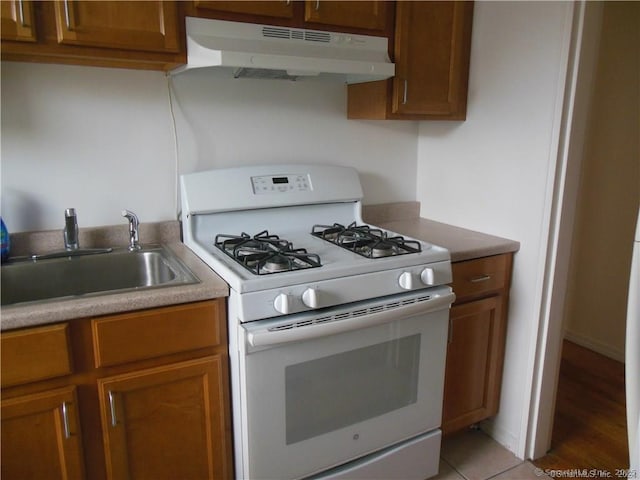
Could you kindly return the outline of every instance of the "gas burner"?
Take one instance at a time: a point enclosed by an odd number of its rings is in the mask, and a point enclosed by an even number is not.
[[[414,240],[407,240],[400,236],[389,237],[383,230],[372,228],[367,225],[357,225],[355,222],[346,227],[337,223],[329,226],[325,225],[315,225],[312,230],[312,235],[323,239],[329,242],[368,258],[380,258],[421,252],[421,246],[419,242]]]
[[[240,236],[223,234],[216,235],[215,246],[252,273],[259,275],[291,271],[322,266],[318,255],[308,253],[304,248],[294,249],[292,243],[271,234],[266,230],[252,236],[243,232]]]

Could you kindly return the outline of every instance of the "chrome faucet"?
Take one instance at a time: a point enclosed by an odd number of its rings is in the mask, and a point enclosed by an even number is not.
[[[65,211],[65,227],[63,231],[64,242],[65,250],[70,251],[78,250],[79,248],[78,228],[77,219],[76,213],[74,208],[67,208]]]
[[[129,223],[129,250],[132,251],[138,250],[142,247],[139,244],[139,232],[138,234],[139,226],[139,222],[138,218],[135,213],[134,213],[126,209],[122,211],[122,216],[128,219]]]

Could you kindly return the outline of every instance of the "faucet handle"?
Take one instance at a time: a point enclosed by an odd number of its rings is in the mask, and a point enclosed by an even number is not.
[[[139,222],[138,218],[136,214],[126,209],[122,211],[122,216],[126,218],[129,222],[129,250],[132,251],[138,250],[141,248],[139,244]]]

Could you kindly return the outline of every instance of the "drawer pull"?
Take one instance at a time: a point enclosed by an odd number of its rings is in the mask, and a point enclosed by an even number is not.
[[[491,279],[492,278],[491,275],[485,274],[486,275],[482,275],[471,278],[470,281],[472,283],[479,283],[487,281]]]
[[[61,407],[63,423],[65,439],[69,439],[71,436],[69,421],[68,415],[68,411],[67,402],[63,402]]]

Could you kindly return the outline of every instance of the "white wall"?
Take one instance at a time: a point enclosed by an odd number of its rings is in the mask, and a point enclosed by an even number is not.
[[[175,173],[171,127],[164,76],[158,72],[135,71],[55,65],[45,65],[2,62],[1,152],[2,156],[2,216],[10,232],[62,228],[65,208],[76,207],[81,227],[125,222],[119,215],[124,207],[135,211],[143,221],[158,221],[175,217],[174,195]]]
[[[522,244],[515,258],[511,294],[504,375],[500,412],[489,428],[496,439],[520,456],[524,456],[535,347],[541,308],[541,294],[546,255],[550,209],[557,152],[558,132],[567,62],[568,41],[570,37],[572,4],[565,2],[477,2],[475,6],[467,120],[463,123],[422,122],[419,130],[417,199],[422,203],[422,216],[517,240]]]
[[[172,78],[174,128],[169,100],[169,83],[164,73],[100,68],[2,62],[2,216],[11,232],[61,228],[64,208],[77,207],[81,227],[123,223],[119,213],[124,207],[135,211],[143,222],[175,219],[178,207],[176,197],[176,174],[211,168],[260,163],[327,163],[353,166],[360,171],[366,204],[415,200],[416,184],[417,122],[350,121],[346,120],[346,87],[340,83],[309,80],[294,82],[275,80],[233,79],[229,73],[208,70],[190,71]],[[173,133],[177,131],[177,159]]]

